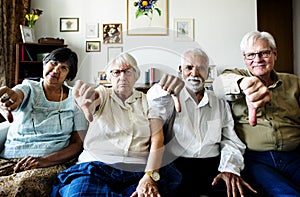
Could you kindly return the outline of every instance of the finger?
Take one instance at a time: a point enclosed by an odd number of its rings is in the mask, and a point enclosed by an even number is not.
[[[5,119],[9,122],[12,123],[13,121],[13,116],[10,110],[7,109],[9,108],[1,107],[0,108],[0,112]]]
[[[215,186],[218,182],[220,178],[219,177],[218,175],[217,177],[216,177],[213,179],[212,186]]]
[[[159,84],[162,86],[164,86],[165,82],[166,83],[168,76],[167,74],[163,74],[162,78],[160,79]]]
[[[174,89],[172,85],[170,85],[174,83],[173,79],[174,81],[174,76],[169,75],[169,76],[166,80],[164,84],[165,85],[161,85],[163,90],[167,91],[169,94],[173,93],[173,89]]]
[[[79,92],[81,85],[82,87],[83,81],[79,80],[77,80],[74,85],[73,90],[73,94],[74,98],[78,98],[79,96]]]
[[[182,82],[178,84],[174,89],[174,95],[178,96],[180,92],[184,86],[185,85],[183,81],[180,81]]]
[[[247,182],[243,180],[242,183],[242,184],[248,188],[250,190],[255,193],[257,193],[257,189],[256,191],[252,186],[251,188],[251,185],[247,183]]]
[[[251,106],[248,106],[248,113],[249,123],[251,126],[255,126],[257,123],[256,108],[252,108]]]
[[[237,186],[239,193],[241,197],[244,197],[244,191],[242,186],[239,181],[238,183],[237,181]],[[234,197],[237,195],[235,191],[234,193]],[[236,190],[236,189],[235,188],[235,190]]]
[[[6,120],[10,123],[14,122],[13,121],[13,116],[11,111],[7,111],[6,116]]]
[[[136,197],[138,194],[138,192],[136,191],[129,197]]]
[[[181,112],[181,106],[179,98],[176,96],[174,96],[173,94],[171,95],[175,105],[175,108],[177,112]]]

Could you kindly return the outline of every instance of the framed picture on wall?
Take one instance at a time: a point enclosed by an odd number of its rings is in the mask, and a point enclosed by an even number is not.
[[[137,36],[141,35],[142,36],[151,36],[155,35],[160,36],[164,36],[168,35],[168,0],[151,1],[149,0],[145,1],[135,0],[127,0],[127,35]]]
[[[98,31],[99,33],[98,23],[87,23],[86,26],[86,37],[89,38],[98,38],[98,33],[99,35]]]
[[[35,38],[33,29],[29,27],[21,25],[20,26],[21,34],[23,42],[24,43],[31,43],[35,42]]]
[[[123,52],[123,47],[108,47],[107,50],[107,63],[108,63],[113,59]]]
[[[99,41],[86,41],[86,52],[100,52],[101,50],[101,42]]]
[[[193,41],[194,39],[194,19],[190,18],[188,19],[174,19],[174,40],[181,41]]]
[[[78,32],[79,30],[79,18],[60,18],[60,32]]]
[[[116,24],[103,24],[103,44],[121,44],[122,42],[122,24],[118,23]]]

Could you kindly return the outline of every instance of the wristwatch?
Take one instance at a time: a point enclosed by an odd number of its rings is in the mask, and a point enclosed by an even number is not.
[[[147,174],[156,182],[160,180],[160,174],[156,171],[147,171],[146,174]]]

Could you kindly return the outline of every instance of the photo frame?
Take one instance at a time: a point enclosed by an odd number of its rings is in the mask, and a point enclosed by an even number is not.
[[[98,23],[87,23],[86,26],[86,38],[98,38],[99,32],[99,30]]]
[[[100,52],[101,50],[101,42],[99,41],[86,41],[86,52]]]
[[[119,55],[123,52],[123,47],[107,47],[107,63],[108,63],[113,59]]]
[[[127,36],[168,36],[168,0],[150,1],[146,1],[147,5],[141,3],[145,1],[134,0],[127,0]],[[142,9],[144,5],[145,9]]]
[[[122,42],[122,24],[120,23],[116,23],[114,24],[103,24],[103,44],[121,44]]]
[[[60,32],[78,32],[79,30],[79,18],[60,18]]]
[[[179,19],[175,18],[177,19],[174,19],[174,40],[179,41],[193,41],[194,39],[194,20],[193,18]]]
[[[22,25],[20,25],[21,34],[23,42],[24,43],[33,43],[35,42],[35,38],[33,29],[29,27]]]

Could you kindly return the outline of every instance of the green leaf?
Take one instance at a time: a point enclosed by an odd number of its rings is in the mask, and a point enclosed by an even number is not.
[[[158,8],[154,8],[157,12],[160,17],[161,15],[161,10]]]
[[[145,14],[143,10],[138,9],[136,12],[136,18],[137,18]]]

